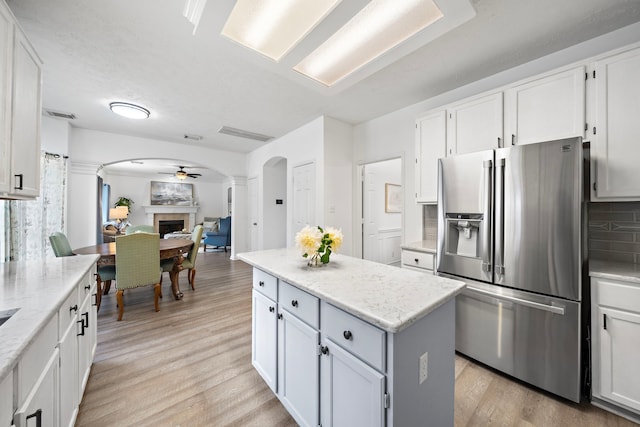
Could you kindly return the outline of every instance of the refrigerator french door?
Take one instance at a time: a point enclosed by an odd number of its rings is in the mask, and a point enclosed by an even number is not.
[[[581,360],[583,326],[582,283],[584,256],[584,195],[583,179],[585,155],[580,137],[486,151],[439,159],[438,250],[437,261],[439,274],[463,278],[468,287],[456,300],[456,349],[477,360],[539,387],[574,401],[580,401],[583,374]]]

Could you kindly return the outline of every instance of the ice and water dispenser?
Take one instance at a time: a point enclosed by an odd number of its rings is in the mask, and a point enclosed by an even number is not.
[[[481,257],[482,226],[483,214],[470,214],[446,213],[446,240],[445,250],[448,255],[454,255],[466,257],[477,258]]]

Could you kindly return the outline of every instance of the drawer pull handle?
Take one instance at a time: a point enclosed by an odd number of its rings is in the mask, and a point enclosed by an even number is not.
[[[77,303],[76,305],[70,307],[70,312],[73,311],[77,312],[78,308],[78,307]]]
[[[419,263],[419,259],[418,258],[414,258],[415,263]]]
[[[91,285],[85,285],[84,288],[85,290],[89,290],[91,287]]]
[[[277,318],[280,320],[282,320],[283,316],[282,313],[278,313]]]
[[[19,182],[20,183],[13,187],[16,190],[23,190],[23,174],[16,174],[15,177],[17,182]]]
[[[264,281],[259,281],[259,286],[264,287]]]
[[[269,309],[269,311],[273,313],[275,310],[273,306],[270,306]]]
[[[292,300],[291,303],[292,306],[294,307],[298,307],[298,301],[296,300]]]
[[[347,330],[346,329],[343,333],[343,337],[347,340],[351,340],[353,336],[351,331]]]
[[[326,346],[321,346],[320,350],[323,355],[327,355],[329,352],[329,348]]]

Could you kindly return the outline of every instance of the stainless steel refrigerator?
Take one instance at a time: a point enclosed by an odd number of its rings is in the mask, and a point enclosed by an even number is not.
[[[585,234],[586,218],[584,175],[588,168],[588,148],[583,149],[581,138],[568,139],[497,149],[439,159],[437,270],[439,274],[462,278],[468,287],[456,300],[456,350],[476,360],[536,386],[576,402],[580,401],[588,366],[581,353],[587,349],[588,300],[582,294],[587,282]]]

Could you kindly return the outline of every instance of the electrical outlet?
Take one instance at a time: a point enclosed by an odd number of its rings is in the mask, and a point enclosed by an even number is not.
[[[419,384],[421,384],[427,379],[428,373],[428,353],[426,352],[420,356],[419,361]]]

